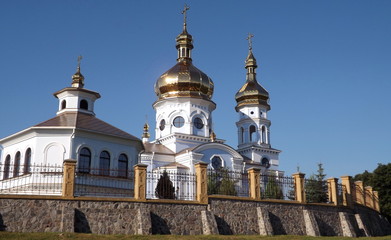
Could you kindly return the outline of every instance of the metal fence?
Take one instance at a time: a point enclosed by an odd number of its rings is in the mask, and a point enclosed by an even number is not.
[[[295,200],[295,185],[294,178],[292,177],[288,177],[272,175],[263,174],[260,176],[261,186],[261,198],[264,199],[272,199],[291,200]]]
[[[13,166],[6,164],[0,164],[0,194],[9,194],[32,195],[61,195],[62,193],[63,167],[56,165],[31,165],[27,166],[21,165],[17,166]]]
[[[343,204],[344,196],[343,196],[346,192],[346,187],[340,183],[338,183],[337,186],[337,194],[338,202],[341,204]]]
[[[75,196],[88,196],[111,197],[134,197],[134,170],[112,169],[88,169],[88,171],[85,169],[76,169],[75,176]]]
[[[306,201],[309,203],[325,203],[329,202],[328,191],[328,185],[327,181],[321,181],[314,179],[305,179],[304,184],[305,182],[305,187]]]
[[[208,191],[208,195],[218,194],[221,195],[225,195],[245,197],[249,197],[249,184],[248,173],[244,172],[230,171],[225,169],[217,170],[209,169],[207,174],[208,176],[208,181],[207,185]]]
[[[148,171],[146,179],[146,198],[151,199],[166,199],[189,200],[196,200],[196,178],[195,174],[190,173],[186,173],[175,171],[165,171],[156,170],[154,171]]]

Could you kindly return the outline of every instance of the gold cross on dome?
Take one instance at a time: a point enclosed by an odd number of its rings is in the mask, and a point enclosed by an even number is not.
[[[80,68],[81,61],[83,57],[80,55],[79,55],[77,59],[78,63],[78,68]]]
[[[186,15],[187,11],[191,8],[186,4],[184,6],[184,10],[181,12],[184,16],[184,25],[186,25],[187,18]]]
[[[248,32],[248,37],[245,39],[248,40],[249,44],[248,42],[249,46],[249,50],[252,50],[252,38],[255,36],[253,34],[249,33]]]

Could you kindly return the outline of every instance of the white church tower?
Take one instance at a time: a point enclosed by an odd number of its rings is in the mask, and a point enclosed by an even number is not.
[[[271,109],[269,103],[269,93],[257,82],[256,73],[257,63],[252,51],[252,44],[251,39],[253,35],[249,34],[249,52],[245,62],[245,67],[247,71],[245,84],[241,88],[236,94],[235,98],[237,102],[235,109],[239,114],[239,119],[236,123],[238,130],[238,152],[242,155],[247,157],[252,160],[253,163],[260,163],[264,171],[265,170],[277,170],[279,163],[278,156],[281,151],[271,148],[270,137],[270,130],[271,122],[268,118],[268,111]]]
[[[186,18],[187,7],[183,12],[184,16],[184,20],[183,31],[176,38],[176,46],[178,53],[177,64],[159,77],[154,86],[158,100],[152,105],[156,112],[156,128],[155,130],[156,142],[164,145],[172,151],[176,153],[184,149],[204,143],[209,142],[212,131],[212,111],[216,109],[216,104],[211,100],[214,88],[213,81],[204,73],[195,67],[192,63],[191,53],[193,48],[192,37],[187,31]]]

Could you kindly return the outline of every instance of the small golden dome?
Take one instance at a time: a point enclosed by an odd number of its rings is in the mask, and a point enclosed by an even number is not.
[[[185,9],[182,13],[184,14],[184,19],[183,32],[176,37],[176,46],[178,53],[177,64],[159,77],[155,84],[155,92],[158,97],[158,100],[174,97],[189,97],[200,98],[208,100],[212,98],[214,87],[213,81],[204,73],[192,64],[191,51],[193,49],[192,36],[187,32],[186,19],[186,12],[189,8],[185,5]]]
[[[246,80],[245,84],[241,88],[236,94],[235,98],[237,102],[236,110],[237,112],[239,107],[247,105],[261,105],[265,106],[267,110],[270,110],[270,106],[268,102],[269,98],[269,93],[257,82],[255,69],[257,68],[256,60],[253,54],[251,48],[249,54],[246,59],[246,64],[245,68],[247,69]]]
[[[82,57],[83,56],[78,56],[78,64],[76,73],[72,76],[72,87],[81,88],[85,87],[84,86],[84,76],[81,74],[80,69],[80,65]]]

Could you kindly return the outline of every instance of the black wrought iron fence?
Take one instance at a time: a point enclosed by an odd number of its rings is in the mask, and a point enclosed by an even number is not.
[[[166,199],[189,200],[196,200],[196,178],[195,174],[190,173],[186,173],[174,171],[164,170],[156,170],[154,171],[148,171],[147,173],[146,182],[147,186],[146,197],[149,199]]]
[[[207,186],[209,195],[217,194],[220,195],[225,195],[245,197],[249,197],[249,181],[247,172],[231,171],[224,169],[219,170],[209,169],[208,172],[208,181]]]
[[[26,165],[18,165],[0,164],[0,194],[9,194],[32,195],[62,195],[63,166],[45,164],[33,165],[24,166]]]
[[[267,174],[263,174],[260,176],[261,186],[261,198],[264,199],[272,199],[291,200],[295,200],[295,184],[294,179],[293,177],[289,177],[279,176]]]
[[[88,171],[85,169],[76,169],[75,176],[75,196],[88,196],[111,197],[134,197],[134,170],[114,169],[88,169]]]
[[[321,181],[314,179],[305,179],[305,187],[306,201],[310,203],[326,203],[329,201],[328,194],[328,185],[327,181]]]
[[[337,196],[339,204],[343,204],[344,196],[342,196],[346,193],[346,189],[345,186],[340,183],[338,183],[337,186]]]

